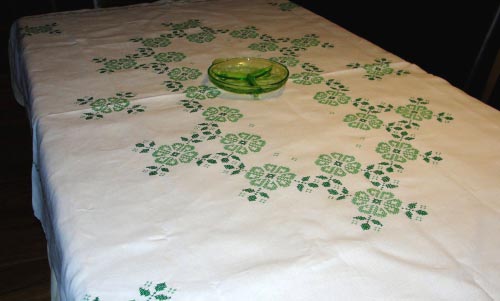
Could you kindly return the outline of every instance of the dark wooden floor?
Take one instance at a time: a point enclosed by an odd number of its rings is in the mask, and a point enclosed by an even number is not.
[[[40,223],[34,216],[31,203],[31,180],[30,176],[32,151],[30,127],[23,107],[16,102],[11,92],[8,68],[3,63],[0,72],[0,129],[1,137],[0,158],[1,171],[0,180],[0,235],[1,239],[0,254],[0,301],[14,301],[18,300],[29,301],[50,301],[50,272],[47,257],[45,237]]]

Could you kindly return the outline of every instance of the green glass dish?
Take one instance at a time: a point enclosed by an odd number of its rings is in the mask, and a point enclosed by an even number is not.
[[[267,59],[250,57],[238,57],[240,58],[220,59],[214,60],[208,70],[208,76],[211,82],[216,86],[224,90],[240,94],[252,94],[256,95],[273,91],[282,87],[286,82],[290,73],[284,65]]]

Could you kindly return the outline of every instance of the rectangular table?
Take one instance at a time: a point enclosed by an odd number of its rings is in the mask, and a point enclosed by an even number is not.
[[[116,300],[316,300],[500,300],[500,113],[433,75],[297,5],[288,1],[169,0],[124,7],[56,13],[22,18],[12,24],[10,54],[15,96],[28,112],[33,132],[33,208],[45,231],[54,284],[53,299],[97,301]],[[285,65],[290,73],[283,89],[256,97],[234,94],[215,87],[207,77],[207,69],[215,58],[262,57]]]

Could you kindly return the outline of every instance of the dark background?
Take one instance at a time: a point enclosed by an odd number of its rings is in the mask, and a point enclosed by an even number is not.
[[[500,1],[456,1],[452,2],[434,1],[401,1],[389,4],[389,1],[344,1],[338,4],[303,0],[294,0],[294,2],[322,16],[394,54],[422,68],[428,72],[448,80],[451,84],[495,107],[500,110],[500,83],[497,77],[496,91],[489,97],[482,97],[489,74],[500,47],[500,19],[495,23],[495,16],[500,12]]]
[[[457,1],[445,3],[441,1],[402,1],[394,3],[387,1],[343,1],[339,3],[328,1],[294,0],[292,1],[322,16],[394,54],[422,68],[428,72],[443,78],[455,86],[493,106],[500,110],[500,89],[498,83],[495,91],[487,98],[483,97],[483,91],[500,46],[500,20],[494,23],[496,14],[500,11],[500,0],[474,1]],[[149,0],[7,0],[1,14],[2,68],[8,68],[7,49],[8,31],[11,23],[18,17],[55,11],[70,10],[94,7],[94,1],[99,2],[103,6],[123,5],[144,2],[153,2]]]

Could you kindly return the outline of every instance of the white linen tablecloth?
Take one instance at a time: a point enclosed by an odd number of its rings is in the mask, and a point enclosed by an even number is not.
[[[500,288],[500,113],[429,73],[293,3],[284,1],[214,1],[166,1],[116,8],[76,11],[24,17],[13,24],[10,42],[11,65],[16,96],[27,109],[33,131],[33,207],[47,235],[50,261],[62,300],[170,300],[181,301],[210,300],[499,300]],[[263,57],[282,63],[291,71],[284,89],[255,99],[223,91],[211,85],[206,72],[214,58]]]

